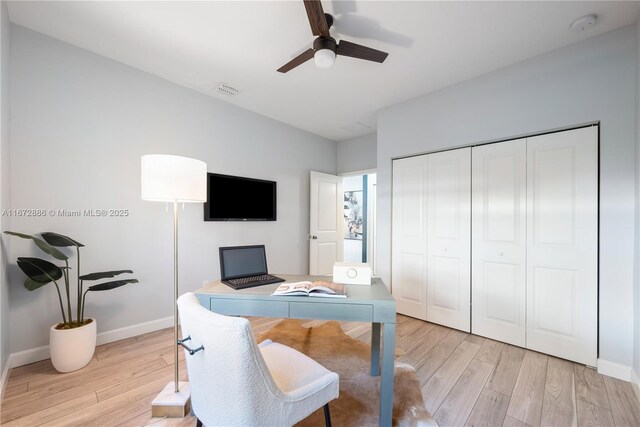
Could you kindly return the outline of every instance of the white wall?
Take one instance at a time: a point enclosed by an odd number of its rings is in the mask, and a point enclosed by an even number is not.
[[[633,351],[633,307],[635,136],[636,31],[634,26],[629,26],[485,75],[386,109],[378,114],[377,168],[378,172],[378,211],[377,272],[389,284],[390,272],[391,158],[483,142],[504,139],[594,121],[601,121],[600,184],[600,358],[612,363],[607,364],[620,377],[630,377]]]
[[[168,153],[198,158],[208,163],[208,171],[274,180],[278,182],[278,222],[226,223],[204,222],[202,205],[188,205],[180,213],[181,292],[197,289],[204,280],[219,278],[218,246],[266,243],[269,271],[302,274],[308,271],[309,170],[336,174],[336,143],[184,88],[151,75],[18,26],[12,26],[12,186],[12,207],[42,209],[130,209],[129,218],[65,217],[13,218],[12,229],[30,234],[50,230],[66,234],[84,243],[82,272],[130,267],[141,283],[88,297],[87,314],[97,318],[99,333],[172,315],[172,217],[161,203],[143,202],[140,198],[140,155],[152,153]],[[23,274],[14,267],[11,272],[11,352],[48,344],[48,327],[60,319],[54,288],[28,292],[21,285]],[[29,241],[13,240],[9,258],[39,254]]]
[[[9,208],[10,196],[10,156],[9,152],[10,134],[10,25],[6,1],[1,1],[0,6],[0,49],[1,53],[0,76],[0,178],[0,232],[8,228],[10,218],[1,214],[2,210]],[[4,371],[9,353],[9,321],[8,288],[7,267],[8,259],[6,250],[9,249],[8,242],[0,241],[0,377]]]
[[[376,168],[377,159],[376,156],[376,133],[369,134],[345,140],[338,143],[337,148],[337,169],[340,174],[349,172],[371,170]]]

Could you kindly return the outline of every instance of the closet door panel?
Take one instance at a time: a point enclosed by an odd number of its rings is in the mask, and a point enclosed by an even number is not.
[[[426,234],[426,181],[427,177],[426,162],[426,156],[418,156],[393,161],[392,220],[392,293],[397,303],[397,309],[399,313],[426,320],[426,272],[427,264],[426,249],[427,245]]]
[[[597,264],[598,162],[597,127],[590,127],[529,138],[527,143],[528,181],[527,224],[527,348],[593,366],[597,360]]]
[[[427,320],[436,323],[469,332],[470,328],[470,199],[471,148],[466,148],[427,155],[427,265]]]
[[[474,147],[472,153],[472,333],[524,347],[525,343],[526,211],[526,139]]]

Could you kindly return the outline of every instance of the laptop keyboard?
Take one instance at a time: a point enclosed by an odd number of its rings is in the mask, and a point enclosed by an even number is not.
[[[222,282],[231,286],[236,289],[241,289],[241,288],[257,286],[275,283],[281,282],[285,281],[283,279],[267,274],[260,275],[252,276],[247,277],[232,279],[223,280]]]

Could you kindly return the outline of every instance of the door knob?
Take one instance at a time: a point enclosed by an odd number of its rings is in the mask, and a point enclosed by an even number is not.
[[[318,237],[315,235],[310,235],[310,239],[316,240]]]
[[[505,254],[502,252],[498,252],[498,256],[502,256]]]

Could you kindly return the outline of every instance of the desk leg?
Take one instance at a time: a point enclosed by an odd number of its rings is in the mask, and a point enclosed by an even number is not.
[[[376,376],[380,375],[380,347],[381,323],[372,323],[371,344],[371,375]]]
[[[395,336],[396,328],[396,323],[384,323],[383,338],[382,370],[380,396],[380,403],[379,426],[392,426],[393,395],[394,379]]]

